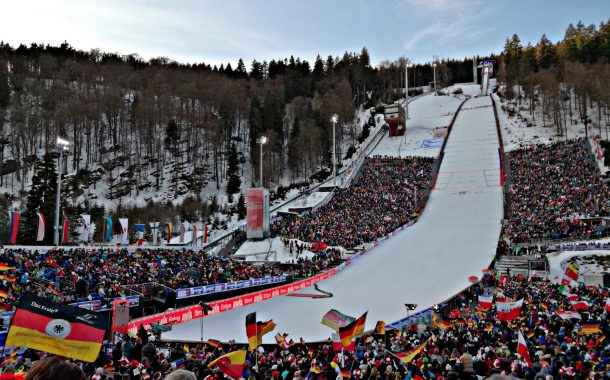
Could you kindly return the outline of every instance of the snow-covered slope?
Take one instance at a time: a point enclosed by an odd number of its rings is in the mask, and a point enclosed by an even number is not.
[[[210,338],[226,341],[235,339],[239,342],[246,342],[244,323],[246,314],[256,310],[259,320],[274,319],[278,330],[309,341],[326,340],[332,331],[320,323],[323,314],[333,307],[351,316],[358,316],[368,310],[366,329],[372,329],[378,320],[393,322],[406,316],[405,303],[415,303],[420,311],[447,299],[469,285],[468,276],[478,274],[492,261],[500,231],[503,208],[502,189],[499,185],[499,146],[490,98],[469,99],[458,116],[448,142],[437,185],[419,222],[365,254],[345,270],[318,285],[320,289],[333,294],[331,298],[278,297],[256,304],[203,318],[203,326],[198,319],[172,327],[173,331],[164,334],[163,338],[168,340],[193,341]],[[270,333],[263,338],[264,342],[274,342]]]

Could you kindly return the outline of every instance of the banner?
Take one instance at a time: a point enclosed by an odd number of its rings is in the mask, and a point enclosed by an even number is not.
[[[151,232],[153,240],[153,246],[156,246],[157,244],[157,240],[159,229],[159,222],[151,222],[149,223],[151,230]]]
[[[110,307],[102,304],[101,300],[93,300],[91,301],[83,301],[69,304],[69,305],[83,309],[94,311],[105,311],[110,310]],[[128,302],[130,307],[136,307],[140,305],[140,296],[126,296],[124,297],[118,297],[113,299],[113,301],[119,301],[123,300]]]
[[[195,247],[197,246],[197,236],[198,230],[196,222],[195,224],[193,224],[192,242],[192,246]]]
[[[43,241],[45,236],[46,224],[44,216],[42,213],[37,212],[38,219],[38,223],[37,236],[36,241],[39,242]]]
[[[62,238],[62,244],[64,244],[68,243],[69,231],[69,221],[64,211],[63,215],[63,219]]]
[[[107,323],[106,317],[101,314],[93,314],[87,311],[70,306],[51,302],[43,298],[26,293],[20,300],[20,306],[17,308],[11,323],[6,342],[6,346],[25,347],[88,362],[94,362],[97,358],[100,351]]]
[[[106,242],[110,242],[111,241],[112,227],[112,219],[108,216],[104,216],[104,220],[106,225],[105,236],[104,234],[104,239]]]
[[[180,244],[184,244],[185,232],[185,225],[184,223],[180,223],[179,228],[179,242]]]
[[[170,243],[173,231],[173,224],[171,223],[167,223],[167,233],[166,242],[169,243]]]
[[[91,216],[86,214],[82,214],[81,216],[82,222],[82,228],[81,241],[85,242],[89,242],[90,232],[90,226]]]
[[[14,245],[15,244],[16,244],[18,229],[20,217],[20,212],[18,212],[12,211],[14,212],[9,212],[10,223],[9,228],[10,226],[9,232],[10,230],[10,243]]]
[[[203,244],[207,244],[208,240],[208,231],[207,224],[204,224],[203,242]]]
[[[339,332],[339,329],[353,322],[355,318],[346,315],[334,309],[330,309],[322,318],[321,323],[329,327],[335,331],[335,332]]]
[[[121,244],[125,245],[129,244],[128,227],[128,219],[126,218],[119,218],[119,222],[121,226]]]
[[[279,276],[274,276],[266,278],[247,280],[235,281],[237,282],[222,283],[204,286],[200,286],[180,289],[176,290],[176,299],[181,299],[195,297],[208,294],[247,288],[263,285],[285,282],[289,276],[286,275]]]
[[[137,232],[138,236],[137,246],[141,246],[143,245],[145,229],[145,225],[143,224],[136,224],[134,225]]]

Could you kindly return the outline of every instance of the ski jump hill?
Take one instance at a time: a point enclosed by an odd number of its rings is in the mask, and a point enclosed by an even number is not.
[[[417,222],[361,256],[349,266],[332,277],[317,284],[319,289],[333,296],[324,298],[282,296],[174,326],[172,331],[163,334],[162,340],[196,342],[211,338],[223,341],[235,340],[239,343],[247,342],[245,331],[245,315],[256,311],[258,320],[273,319],[277,326],[275,332],[288,333],[295,341],[302,336],[307,342],[326,341],[333,330],[320,323],[323,315],[333,308],[345,314],[357,317],[368,311],[366,330],[372,330],[379,319],[391,323],[405,318],[408,312],[404,304],[418,304],[415,312],[429,308],[450,298],[470,285],[468,276],[481,276],[481,270],[489,265],[494,257],[503,215],[503,195],[500,180],[500,166],[499,143],[492,104],[489,96],[466,100],[458,114],[448,138],[439,172],[425,210]],[[275,343],[272,333],[263,338],[263,343]],[[305,289],[306,294],[316,292],[313,288]]]

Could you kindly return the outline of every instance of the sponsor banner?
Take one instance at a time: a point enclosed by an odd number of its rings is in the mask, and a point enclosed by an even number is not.
[[[176,299],[181,299],[199,296],[201,295],[246,288],[251,287],[269,284],[285,282],[289,276],[283,274],[282,276],[278,276],[233,282],[194,287],[190,288],[178,289],[176,292]]]
[[[112,307],[107,307],[102,304],[101,300],[93,300],[91,301],[86,301],[73,303],[69,304],[69,305],[83,309],[93,311],[101,311],[110,310]],[[129,296],[123,297],[114,298],[113,301],[122,300],[127,300],[130,307],[134,307],[139,306],[139,300],[140,302],[139,296]]]
[[[440,137],[442,138],[429,139],[425,139],[422,141],[421,148],[440,148],[443,144],[444,138]]]
[[[408,328],[411,324],[416,323],[421,326],[426,326],[432,324],[432,316],[434,313],[432,307],[427,309],[423,310],[412,315],[387,325],[386,329],[389,328],[400,329],[404,327]]]
[[[602,244],[603,243],[593,244],[581,243],[583,244],[564,244],[548,245],[547,248],[549,250],[579,250],[577,251],[586,250],[605,250],[610,249],[610,244],[606,243]]]
[[[283,295],[298,291],[330,277],[334,275],[340,270],[334,268],[310,278],[293,283],[252,293],[215,302],[208,303],[212,309],[208,314],[213,314],[225,312],[230,310],[266,300]],[[179,309],[135,319],[128,324],[128,331],[136,334],[141,323],[146,329],[150,328],[150,323],[156,323],[173,325],[182,323],[189,320],[202,317],[201,309],[199,305],[194,305]],[[287,276],[276,276],[285,280]]]

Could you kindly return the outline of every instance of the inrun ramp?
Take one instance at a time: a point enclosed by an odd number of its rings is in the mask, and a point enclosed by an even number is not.
[[[417,223],[372,249],[335,276],[318,284],[319,289],[334,294],[329,298],[311,298],[283,296],[226,312],[187,322],[173,327],[173,331],[163,334],[163,340],[195,342],[211,338],[226,341],[247,342],[245,331],[245,315],[256,310],[258,320],[273,319],[277,325],[275,332],[287,333],[296,341],[301,336],[308,342],[328,340],[332,330],[319,322],[328,309],[334,308],[348,315],[357,317],[368,310],[366,330],[373,329],[378,319],[391,323],[408,315],[404,303],[418,304],[417,310],[426,309],[451,297],[469,285],[468,277],[472,275],[480,276],[482,269],[487,267],[494,257],[503,215],[503,199],[500,177],[499,144],[492,105],[489,96],[467,100],[457,117],[447,143],[444,156],[436,183],[424,212]],[[274,332],[263,337],[264,343],[274,343]],[[304,293],[315,293],[313,288]]]

